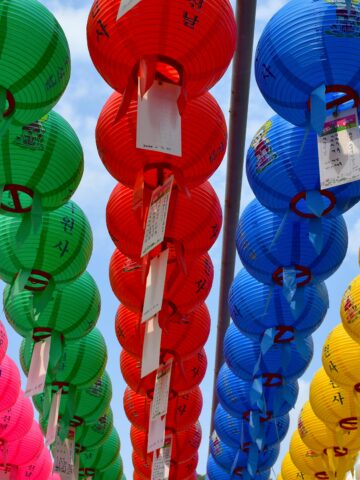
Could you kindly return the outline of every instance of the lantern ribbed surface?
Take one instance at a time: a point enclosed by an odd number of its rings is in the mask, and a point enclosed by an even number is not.
[[[341,316],[342,324],[347,333],[356,341],[360,343],[360,276],[358,276],[350,283],[345,292],[342,299],[340,311]]]
[[[281,469],[281,476],[283,480],[297,480],[301,477],[305,480],[310,480],[310,479],[309,475],[306,475],[297,468],[294,464],[292,460],[289,452],[287,452],[282,462]]]
[[[299,220],[316,216],[306,207],[306,192],[320,191],[319,157],[316,133],[293,125],[276,115],[271,118],[262,126],[253,139],[248,151],[246,167],[248,180],[256,197],[261,204],[272,211],[283,215],[289,208],[298,215]],[[355,181],[322,191],[323,207],[322,215],[332,217],[344,213],[357,203],[360,198],[360,181]]]
[[[35,293],[25,290],[21,292],[15,297],[11,298],[11,286],[7,286],[4,290],[4,309],[7,319],[12,327],[21,335],[25,337],[35,329],[38,332],[48,332],[54,330],[62,334],[68,340],[76,340],[82,337],[88,333],[94,328],[100,313],[101,303],[99,290],[92,276],[88,272],[84,272],[79,278],[67,285],[61,290],[56,289],[53,294],[51,299],[35,320],[33,305]]]
[[[24,125],[37,120],[50,111],[60,98],[68,83],[70,75],[70,52],[64,32],[55,18],[48,9],[36,0],[30,0],[25,3],[21,0],[7,0],[1,3],[0,11],[1,27],[0,47],[1,51],[0,69],[1,73],[0,80],[0,89],[6,89],[9,107],[4,116],[0,116],[1,124],[8,115],[12,122]]]
[[[17,366],[13,360],[8,356],[6,355],[0,364],[0,411],[5,410],[13,406],[18,398],[20,391],[21,383],[20,374]]]
[[[173,362],[171,375],[170,388],[175,394],[179,395],[187,393],[201,383],[205,375],[207,366],[207,358],[204,349],[180,362]],[[154,388],[156,375],[156,371],[141,379],[141,359],[132,356],[123,349],[120,356],[120,368],[125,381],[131,389],[143,395],[152,396]]]
[[[190,198],[176,189],[172,190],[165,232],[165,241],[172,246],[177,244],[184,250],[185,256],[192,257],[200,256],[208,251],[216,241],[222,225],[222,214],[219,200],[211,184],[207,182],[193,189]],[[144,222],[139,212],[133,210],[133,191],[119,184],[114,189],[109,200],[106,211],[106,220],[110,236],[119,250],[125,255],[134,259],[140,259],[144,233]]]
[[[181,315],[189,313],[196,307],[205,301],[209,294],[213,283],[214,273],[213,265],[210,256],[206,253],[188,263],[186,274],[179,264],[174,248],[170,248],[166,274],[163,302],[163,308],[165,308],[169,315],[173,315],[177,314]],[[146,286],[146,268],[141,261],[135,261],[123,255],[117,248],[110,259],[110,282],[113,290],[120,302],[134,312],[142,312]]]
[[[169,398],[168,405],[168,409],[166,417],[166,428],[170,431],[180,431],[185,430],[197,421],[201,413],[203,402],[200,387],[196,387],[184,395],[178,395],[173,398]],[[143,431],[147,431],[149,427],[150,408],[151,400],[145,396],[138,394],[127,387],[124,394],[124,407],[125,413],[129,421],[138,429]]]
[[[51,458],[49,450],[44,446],[40,455],[38,459],[25,466],[18,468],[17,479],[20,480],[29,480],[27,479],[36,480],[41,480],[49,478],[51,474],[53,466],[52,458]]]
[[[25,397],[23,391],[20,390],[19,396],[14,404],[9,408],[0,411],[0,440],[7,442],[11,442],[16,441],[23,437],[30,429],[32,425],[34,412],[31,401]]]
[[[189,102],[182,115],[182,157],[136,148],[137,104],[137,98],[132,100],[126,113],[117,123],[115,121],[123,96],[115,91],[106,103],[100,115],[96,130],[96,138],[99,154],[106,168],[115,179],[130,188],[134,188],[139,174],[143,174],[145,184],[152,187],[157,186],[157,173],[160,168],[167,175],[173,174],[180,185],[185,185],[191,188],[199,185],[207,180],[219,166],[225,154],[227,142],[227,131],[225,119],[222,110],[212,95],[207,93]]]
[[[111,434],[103,445],[97,449],[88,450],[80,453],[80,469],[78,473],[93,476],[95,473],[102,472],[111,466],[112,464],[116,462],[120,449],[120,440],[117,432],[113,427]]]
[[[175,317],[174,321],[170,321],[165,325],[165,329],[162,334],[161,343],[161,351],[174,355],[177,359],[184,359],[200,351],[204,346],[208,338],[210,331],[210,314],[205,304],[202,304],[187,316],[181,317]],[[121,305],[117,312],[115,323],[115,329],[118,340],[121,345],[126,351],[134,356],[138,357],[142,356],[146,326],[145,323],[141,323],[141,314],[135,314]]]
[[[115,90],[122,92],[135,72],[135,79],[138,71],[134,69],[142,58],[155,58],[161,63],[159,70],[167,72],[164,66],[168,64],[174,71],[169,73],[170,81],[176,82],[178,76],[182,74],[189,97],[197,96],[208,90],[219,80],[226,70],[234,53],[236,34],[236,23],[230,2],[226,0],[217,0],[191,5],[185,0],[176,0],[170,3],[165,0],[150,1],[146,0],[139,3],[118,19],[119,2],[114,3],[110,0],[100,0],[93,5],[88,21],[87,29],[88,47],[93,63],[103,78]]]
[[[42,225],[38,233],[29,235],[20,247],[17,245],[16,238],[21,221],[18,217],[0,216],[0,254],[3,259],[0,269],[0,276],[6,283],[11,283],[20,270],[31,270],[36,279],[40,278],[42,282],[49,281],[49,276],[59,287],[77,279],[85,270],[92,251],[92,232],[87,219],[80,207],[73,202],[68,202],[63,206],[44,215]]]
[[[264,208],[257,200],[253,200],[246,208],[240,218],[236,235],[237,248],[241,261],[250,274],[262,283],[271,284],[278,275],[277,272],[285,268],[296,267],[301,273],[305,268],[306,277],[304,273],[298,283],[307,281],[320,282],[325,280],[337,270],[346,255],[348,240],[346,224],[342,216],[330,219],[320,219],[322,230],[323,244],[320,252],[316,251],[309,238],[309,227],[308,222],[299,221],[292,216],[288,217],[282,226],[281,233],[276,242],[272,244],[282,222],[282,217]]]
[[[359,344],[350,337],[345,330],[342,324],[338,324],[330,333],[324,343],[322,354],[322,359],[323,367],[329,377],[337,384],[350,389],[354,388],[357,393],[360,391],[360,372],[354,365],[360,365],[360,353]]]
[[[51,112],[30,125],[22,126],[12,126],[2,138],[0,153],[1,160],[0,167],[0,185],[5,185],[2,200],[3,207],[0,212],[4,214],[12,214],[21,213],[31,210],[33,196],[37,195],[41,203],[42,211],[55,210],[68,201],[80,183],[83,171],[83,151],[77,135],[68,122],[55,112]]]
[[[238,329],[246,335],[259,340],[265,330],[274,327],[293,327],[297,333],[308,336],[314,332],[321,324],[327,312],[329,301],[326,285],[321,283],[304,287],[303,292],[304,299],[300,311],[293,309],[286,299],[280,286],[275,285],[274,288],[258,281],[242,268],[235,278],[230,288],[228,305],[231,316]]]
[[[342,387],[329,378],[324,369],[320,368],[316,373],[313,378],[310,385],[310,403],[313,411],[318,418],[327,424],[334,430],[338,426],[344,430],[358,430],[358,409],[354,395],[350,389]]]
[[[207,466],[207,474],[208,480],[236,480],[236,478],[242,478],[242,474],[240,468],[238,473],[237,469],[232,476],[225,470],[216,463],[212,455],[210,455],[208,459]],[[254,480],[268,480],[270,476],[270,469],[263,472],[253,476]]]
[[[46,380],[47,385],[63,383],[81,388],[85,388],[91,386],[104,372],[107,359],[107,350],[104,338],[98,329],[94,328],[88,335],[77,341],[65,343],[63,355],[58,365],[53,365],[50,352],[50,360]],[[23,370],[26,374],[28,373],[34,344],[33,340],[28,338],[23,340],[20,351],[20,359]],[[52,374],[53,368],[55,370]]]
[[[249,420],[236,418],[225,411],[221,405],[218,405],[215,412],[214,419],[214,427],[220,439],[229,446],[236,449],[242,444],[252,443],[252,441],[249,424]],[[284,440],[289,428],[289,415],[287,414],[283,416],[273,419],[266,420],[262,424],[261,438],[262,438],[264,446],[269,447],[275,446]],[[261,418],[265,420],[265,417],[259,417]]]
[[[24,466],[37,459],[44,445],[44,438],[38,422],[33,421],[30,429],[23,437],[16,441],[13,441],[0,446],[0,462],[2,465],[7,464],[11,465]],[[5,446],[6,444],[6,454],[5,451]]]
[[[111,433],[113,426],[113,413],[110,407],[106,412],[94,423],[90,425],[83,424],[76,428],[76,444],[82,449],[89,450],[96,449],[103,445],[109,437]]]
[[[260,343],[245,336],[238,330],[234,324],[231,324],[226,333],[224,341],[224,357],[230,369],[238,376],[244,380],[251,381],[254,376],[258,376],[265,373],[276,373],[281,375],[288,380],[294,380],[301,376],[305,371],[311,360],[313,355],[313,342],[311,337],[308,337],[303,340],[306,356],[302,356],[298,351],[295,342],[291,342],[287,344],[276,343],[262,356],[259,371],[254,373],[254,368],[258,361],[261,352]],[[289,347],[289,361],[286,366],[283,362],[283,352],[286,347]]]
[[[348,15],[346,1],[335,2],[306,0],[291,0],[274,15],[265,28],[258,43],[256,54],[255,73],[257,82],[261,92],[271,107],[281,116],[295,125],[307,126],[309,118],[308,100],[313,92],[319,85],[349,87],[357,96],[359,91],[357,58],[359,49],[358,40],[359,32],[358,19],[360,15],[359,5],[355,2],[351,2],[350,16]],[[344,90],[335,87],[335,92]]]
[[[185,462],[180,464],[173,460],[170,466],[170,475],[173,480],[187,480],[192,477],[193,474],[196,474],[195,470],[197,466],[198,462],[198,455],[197,453]],[[152,471],[152,456],[147,460],[142,459],[136,452],[133,452],[132,457],[134,468],[136,472],[140,475],[140,477],[146,480],[151,477]]]
[[[125,480],[125,477],[123,477],[123,462],[121,456],[119,456],[117,460],[110,466],[105,470],[102,472],[98,472],[94,475],[93,479],[96,480]]]

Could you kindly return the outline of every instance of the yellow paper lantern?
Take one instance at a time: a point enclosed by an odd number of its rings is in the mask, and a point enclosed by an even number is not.
[[[298,469],[294,464],[292,460],[289,451],[285,456],[282,463],[281,469],[281,473],[278,477],[278,479],[285,480],[309,480],[313,478],[313,475],[307,475]]]
[[[316,451],[308,447],[302,440],[298,431],[299,430],[295,430],[290,443],[289,454],[292,462],[297,469],[302,472],[306,475],[314,476],[319,474],[326,473],[328,466],[326,456],[322,452]]]
[[[310,386],[310,403],[314,413],[317,417],[328,425],[332,429],[337,431],[358,430],[358,418],[360,403],[358,405],[351,390],[343,387],[334,382],[327,374],[322,367],[315,374]]]
[[[342,299],[340,312],[343,326],[346,331],[355,341],[360,343],[360,275],[351,282],[346,290]]]
[[[354,388],[357,393],[360,393],[360,369],[358,368],[360,364],[360,347],[358,343],[351,338],[345,330],[342,324],[338,324],[331,332],[325,341],[322,353],[322,360],[323,366],[327,374],[334,382],[347,388]]]

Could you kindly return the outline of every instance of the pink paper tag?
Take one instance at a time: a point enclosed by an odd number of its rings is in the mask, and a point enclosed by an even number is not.
[[[31,362],[28,377],[25,393],[25,397],[30,397],[38,394],[43,392],[45,384],[46,377],[49,360],[50,349],[51,343],[51,335],[45,339],[39,342],[36,342],[34,346]]]
[[[158,318],[157,314],[146,323],[145,337],[144,340],[142,360],[141,367],[141,379],[159,368],[161,341],[162,331],[159,325]]]
[[[146,287],[142,317],[142,322],[147,321],[162,310],[165,282],[168,262],[169,250],[167,249],[151,260],[150,267],[146,282]]]
[[[58,392],[53,396],[49,416],[48,425],[45,442],[47,446],[50,446],[55,440],[57,432],[58,420],[60,403],[61,399],[62,389],[60,388]]]
[[[149,454],[162,447],[164,443],[165,437],[166,416],[163,417],[159,417],[153,421],[150,418],[149,427],[147,451]]]

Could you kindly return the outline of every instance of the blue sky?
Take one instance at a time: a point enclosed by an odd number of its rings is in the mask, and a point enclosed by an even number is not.
[[[94,138],[94,130],[98,116],[111,91],[93,67],[87,51],[85,30],[88,13],[91,5],[89,1],[81,0],[41,0],[56,16],[63,27],[68,38],[72,55],[72,77],[67,90],[55,109],[70,122],[78,134],[85,152],[85,171],[81,184],[74,197],[89,218],[94,234],[94,250],[88,269],[96,280],[101,292],[102,300],[102,312],[98,325],[105,337],[107,343],[109,356],[107,368],[113,383],[113,396],[112,405],[115,421],[122,443],[122,452],[127,478],[132,479],[131,447],[129,433],[129,424],[123,411],[122,400],[125,384],[120,373],[119,364],[120,348],[114,333],[114,318],[118,303],[111,290],[108,279],[108,265],[114,246],[109,237],[105,223],[105,209],[108,198],[115,182],[103,166],[97,154]],[[355,206],[346,216],[350,237],[348,254],[342,266],[327,283],[330,296],[330,308],[324,323],[314,336],[315,352],[312,364],[300,382],[301,389],[296,409],[292,413],[292,432],[299,408],[308,397],[308,386],[313,374],[321,365],[321,348],[328,332],[340,321],[339,312],[341,296],[347,285],[359,272],[357,253],[360,235],[360,206]],[[211,255],[215,266],[215,278],[212,292],[207,301],[212,317],[212,332],[206,347],[208,358],[208,371],[202,386],[204,397],[204,404],[201,422],[203,429],[203,440],[200,451],[199,473],[204,473],[206,466],[210,420],[212,385],[214,358],[222,238],[220,237],[211,251]],[[252,77],[247,136],[247,146],[256,131],[273,113],[262,98]],[[287,0],[258,0],[255,42],[269,19]],[[231,73],[230,68],[227,73],[212,91],[227,117],[229,104]],[[210,180],[223,203],[225,184],[226,161]],[[17,361],[21,338],[6,325],[10,340],[9,355]],[[242,200],[242,210],[253,197],[244,176]],[[280,460],[287,451],[288,437],[283,443]],[[279,472],[279,461],[274,470]],[[241,267],[238,260],[236,271]]]

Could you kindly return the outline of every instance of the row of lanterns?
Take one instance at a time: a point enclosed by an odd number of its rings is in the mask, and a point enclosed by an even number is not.
[[[295,404],[298,393],[297,379],[304,373],[312,358],[313,346],[311,335],[324,319],[328,306],[328,295],[324,281],[338,269],[346,254],[348,240],[346,226],[342,215],[360,200],[360,186],[353,163],[350,180],[341,169],[350,156],[347,147],[352,145],[352,129],[343,144],[337,132],[348,131],[347,118],[353,119],[350,126],[355,128],[354,139],[359,134],[355,111],[347,109],[358,106],[357,97],[348,80],[356,70],[356,61],[350,66],[358,37],[355,33],[360,8],[345,0],[333,1],[291,0],[270,20],[259,41],[255,65],[257,81],[265,98],[278,114],[269,119],[256,134],[248,150],[246,170],[249,183],[256,197],[243,212],[239,222],[236,241],[238,252],[244,268],[235,278],[229,294],[229,308],[233,321],[226,334],[224,342],[225,363],[217,378],[217,392],[220,403],[215,414],[215,430],[211,439],[207,474],[209,479],[232,478],[237,475],[249,478],[268,478],[279,452],[279,446],[289,427],[289,411]],[[317,423],[307,446],[322,452],[331,466],[337,465],[338,447],[326,443],[327,432]],[[305,443],[306,432],[315,415],[306,405],[300,421],[303,429],[299,429]],[[325,168],[329,184],[325,188],[322,176],[324,151],[328,156]],[[343,435],[340,445],[350,450],[347,437]],[[340,337],[333,340],[333,349],[339,352]],[[338,56],[333,55],[334,50],[347,52]],[[349,45],[345,48],[344,38],[349,36]],[[352,425],[352,419],[345,419],[345,425]],[[343,372],[335,382],[342,383]],[[323,386],[313,395],[319,397]],[[347,471],[337,471],[339,478]]]
[[[65,89],[70,75],[70,53],[65,35],[54,16],[38,1],[9,0],[0,6],[0,17],[2,26],[0,71],[0,143],[1,151],[0,174],[1,195],[0,226],[0,253],[1,257],[0,278],[7,283],[4,293],[4,311],[9,322],[24,339],[21,346],[20,359],[23,370],[29,377],[25,394],[33,397],[34,403],[40,414],[39,424],[46,435],[47,444],[51,444],[55,458],[55,470],[62,476],[67,468],[73,471],[73,477],[91,477],[95,479],[122,479],[122,461],[119,455],[120,441],[114,426],[110,402],[112,394],[111,382],[106,372],[107,351],[103,335],[95,328],[100,312],[100,295],[96,284],[90,274],[85,271],[92,252],[92,233],[88,220],[78,205],[70,199],[81,179],[84,167],[82,148],[74,130],[60,115],[51,110]],[[65,468],[63,462],[63,447],[66,451]]]
[[[102,77],[115,90],[102,109],[96,128],[96,139],[99,155],[110,174],[119,182],[111,194],[106,211],[107,226],[116,249],[110,260],[110,284],[121,304],[116,314],[115,325],[116,335],[123,349],[120,358],[120,368],[127,385],[124,397],[124,409],[131,424],[131,439],[133,450],[134,479],[179,480],[195,479],[202,430],[198,421],[202,408],[202,396],[199,386],[206,372],[207,361],[204,349],[210,330],[210,315],[205,303],[213,282],[214,270],[208,251],[217,239],[222,223],[221,207],[215,191],[207,180],[216,170],[224,157],[227,141],[227,129],[222,111],[208,90],[221,78],[231,60],[235,48],[236,24],[230,3],[226,0],[202,1],[174,0],[116,2],[108,0],[95,0],[89,16],[87,31],[90,56]],[[154,214],[152,207],[155,196],[171,183],[164,221],[164,235],[143,254],[144,237],[152,234],[146,226]],[[163,295],[154,314],[143,321],[149,285],[157,281],[160,274],[153,274],[153,265],[166,254]],[[149,328],[161,331],[160,353],[155,366],[146,370],[148,360],[146,356]],[[161,415],[163,435],[156,447],[151,446],[155,406],[159,401],[167,404]],[[159,399],[157,387],[161,373],[170,364],[169,390]],[[179,133],[180,151],[176,151],[170,140]],[[153,129],[146,145],[140,142],[140,136]],[[149,121],[144,123],[144,104],[149,110]],[[170,130],[160,117],[169,118]],[[179,119],[180,129],[176,127],[175,118]],[[160,227],[152,224],[153,231]]]
[[[305,403],[298,420],[298,428],[294,433],[291,440],[289,451],[283,459],[280,478],[287,480],[298,478],[311,478],[324,479],[345,478],[345,474],[350,471],[354,474],[353,470],[360,449],[359,428],[359,376],[356,366],[360,356],[360,334],[358,308],[358,303],[360,291],[360,277],[356,277],[350,284],[343,297],[340,310],[342,322],[331,331],[324,343],[322,354],[322,360],[323,366],[316,372],[310,385],[310,401]]]

